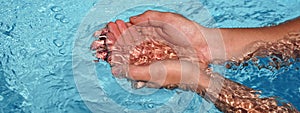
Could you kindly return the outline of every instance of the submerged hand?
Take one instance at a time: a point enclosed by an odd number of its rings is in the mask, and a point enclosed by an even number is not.
[[[139,81],[147,81],[159,84],[159,85],[163,86],[171,84],[196,84],[201,83],[204,87],[208,81],[208,77],[205,76],[200,79],[201,71],[200,73],[199,62],[203,65],[200,66],[206,66],[208,61],[207,48],[205,41],[200,31],[204,28],[194,22],[187,19],[180,15],[172,13],[168,13],[153,11],[148,11],[140,15],[136,16],[130,18],[130,22],[126,23],[118,19],[115,23],[111,22],[107,25],[107,27],[100,32],[96,32],[95,35],[98,35],[105,30],[109,32],[105,35],[108,37],[107,42],[109,45],[109,49],[112,51],[111,58],[112,71],[114,75],[123,74],[127,73],[127,78]],[[135,46],[148,39],[153,39],[162,41],[175,50],[179,58],[180,59],[166,60],[153,62],[149,65],[139,66],[130,64],[129,58],[130,56],[129,54]],[[101,53],[97,53],[97,57],[101,58]],[[94,41],[94,45],[96,45]]]
[[[201,32],[207,29],[200,25],[178,14],[167,12],[150,11],[146,11],[146,12],[140,15],[131,17],[129,22],[133,25],[138,26],[146,30],[143,30],[145,35],[149,35],[148,31],[149,32],[156,37],[160,37],[167,41],[168,42],[174,45],[173,49],[178,48],[184,48],[187,50],[191,50],[194,52],[192,53],[184,53],[184,51],[175,51],[183,54],[183,56],[188,56],[192,54],[196,54],[197,57],[200,62],[204,64],[207,64],[210,59],[209,60],[208,49],[207,44]]]

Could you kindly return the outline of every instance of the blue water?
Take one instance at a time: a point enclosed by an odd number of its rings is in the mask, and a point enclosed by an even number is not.
[[[267,1],[253,0],[239,1],[241,0],[211,0],[189,1],[191,2],[170,0],[160,1],[156,0],[151,2],[143,1],[132,1],[120,0],[116,1],[108,0],[104,1],[90,0],[85,1],[75,0],[43,0],[45,1],[2,0],[0,6],[0,40],[0,113],[28,113],[55,112],[59,113],[66,112],[76,113],[95,112],[140,112],[140,110],[147,112],[157,111],[158,112],[218,112],[212,105],[193,93],[179,90],[175,90],[171,91],[162,89],[158,90],[145,88],[146,89],[135,90],[130,88],[130,84],[125,80],[114,79],[110,73],[108,64],[101,62],[97,64],[88,61],[93,59],[89,51],[84,51],[89,47],[89,43],[93,40],[91,36],[94,30],[101,28],[106,22],[119,18],[125,20],[129,17],[140,13],[148,9],[177,12],[208,27],[259,27],[277,24],[300,16],[300,0],[279,1],[271,0]],[[224,76],[233,80],[264,92],[262,97],[271,96],[276,96],[280,97],[282,101],[290,102],[300,109],[300,83],[299,60],[294,60],[291,64],[279,69],[267,68],[258,69],[250,64],[247,66],[240,65],[228,70],[221,65],[214,65],[214,70],[224,74]],[[267,58],[260,59],[259,64],[264,65],[269,62]],[[203,16],[204,12],[200,9],[207,9],[210,16]],[[78,54],[83,56],[82,61],[75,61]],[[86,69],[85,65],[93,67]],[[81,54],[82,50],[85,54]],[[79,77],[87,77],[83,79]]]

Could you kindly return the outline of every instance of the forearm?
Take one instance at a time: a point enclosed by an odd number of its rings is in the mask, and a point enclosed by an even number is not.
[[[220,30],[222,37],[224,41],[227,57],[228,58],[237,57],[241,57],[242,53],[249,52],[245,50],[247,46],[251,46],[251,44],[257,41],[274,42],[280,39],[281,39],[290,32],[299,32],[300,30],[300,18],[298,18],[276,26],[259,28],[221,28]]]
[[[211,78],[208,83],[199,83],[198,87],[192,86],[191,90],[197,92],[198,94],[211,101],[215,104],[217,108],[224,112],[250,111],[263,112],[267,112],[271,110],[275,110],[277,112],[299,112],[293,108],[291,104],[285,104],[282,106],[278,105],[275,99],[271,97],[267,98],[259,98],[258,92],[253,89],[247,87],[243,85],[225,78],[215,73],[211,73],[206,75]],[[272,27],[257,28],[245,29],[222,29],[220,30],[224,40],[228,57],[233,57],[231,56],[239,57],[245,47],[250,44],[254,42],[259,40],[267,42],[273,42],[272,45],[276,45],[275,41],[284,38],[288,33],[293,32],[298,32],[298,35],[293,36],[293,39],[299,37],[300,25],[300,20],[296,18],[296,20],[276,26]],[[299,41],[286,43],[292,45],[297,45]],[[268,51],[268,48],[265,48],[265,51]],[[288,49],[294,49],[288,47]],[[292,38],[292,36],[288,37]],[[273,108],[270,107],[273,106]]]
[[[272,111],[279,112],[286,112],[290,113],[291,112],[296,113],[300,112],[292,106],[292,105],[288,103],[284,103],[283,105],[279,105],[275,98],[271,97],[264,98],[260,98],[260,91],[258,91],[238,83],[225,78],[222,76],[216,73],[208,73],[211,78],[209,83],[208,88],[204,88],[201,86],[195,87],[197,86],[191,86],[187,88],[187,89],[195,92],[207,100],[211,101],[219,110],[226,113],[247,112],[268,112]],[[183,85],[183,89],[186,88]]]

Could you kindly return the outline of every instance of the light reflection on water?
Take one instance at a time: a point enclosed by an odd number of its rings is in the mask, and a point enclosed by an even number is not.
[[[9,1],[1,1],[0,14],[2,18],[0,20],[0,36],[1,40],[0,45],[0,112],[90,112],[81,99],[77,91],[72,73],[72,46],[75,39],[74,35],[81,21],[90,8],[94,6],[97,2],[96,0],[91,0],[83,2],[78,0],[62,1],[18,1],[13,0]],[[201,0],[207,9],[209,9],[220,27],[256,27],[275,24],[294,18],[300,15],[299,4],[297,0],[291,0],[287,3],[283,1],[272,2],[268,1],[249,0],[244,2],[240,1],[233,2],[224,0],[217,0],[213,1]],[[251,65],[246,67],[238,66],[231,70],[225,71],[231,73],[236,76],[226,76],[233,80],[238,81],[250,87],[256,88],[264,91],[263,96],[279,96],[293,103],[299,110],[300,106],[299,100],[300,94],[299,75],[299,65],[299,60],[291,65],[283,68],[275,72],[267,69],[257,69]],[[161,106],[152,103],[147,100],[124,100],[123,95],[117,95],[121,105],[139,109],[148,109],[157,106]],[[203,99],[199,97],[194,97],[190,104],[186,109],[186,112],[192,112],[200,108],[198,105]],[[161,97],[154,97],[148,98],[162,98],[176,93],[176,91],[167,91],[161,90]],[[198,18],[188,15],[196,12],[182,14],[196,21]],[[106,0],[101,4],[112,5],[110,0]],[[110,88],[106,87],[107,93],[112,92],[114,88]],[[128,14],[134,15],[139,11]],[[222,71],[224,67],[221,66],[219,70]],[[163,103],[163,101],[159,101],[156,103]],[[132,95],[127,95],[130,99]],[[117,18],[126,18],[121,16]],[[178,7],[186,7],[178,5]],[[191,8],[187,6],[185,9]],[[107,78],[105,81],[112,78]]]

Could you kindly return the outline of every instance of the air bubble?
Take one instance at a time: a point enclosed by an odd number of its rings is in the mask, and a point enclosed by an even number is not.
[[[151,103],[146,105],[148,106],[146,107],[150,108],[154,108],[154,105]]]
[[[63,23],[68,23],[69,21],[69,19],[65,18],[64,18],[59,21]]]
[[[69,22],[69,18],[68,20],[63,14],[57,14],[54,16],[56,20],[58,20],[63,23],[68,23]]]
[[[64,49],[60,49],[59,52],[61,54],[65,54],[66,52],[66,50]]]
[[[55,46],[59,47],[63,46],[64,42],[58,39],[54,39],[56,40],[53,40],[53,42],[55,45]]]
[[[5,37],[8,39],[9,39],[13,38],[10,36]]]
[[[56,18],[54,19],[61,20],[65,18],[65,16],[61,14],[56,14],[54,17]]]
[[[52,10],[50,11],[57,12],[58,12],[62,10],[62,8],[58,6],[54,6],[50,8]]]

